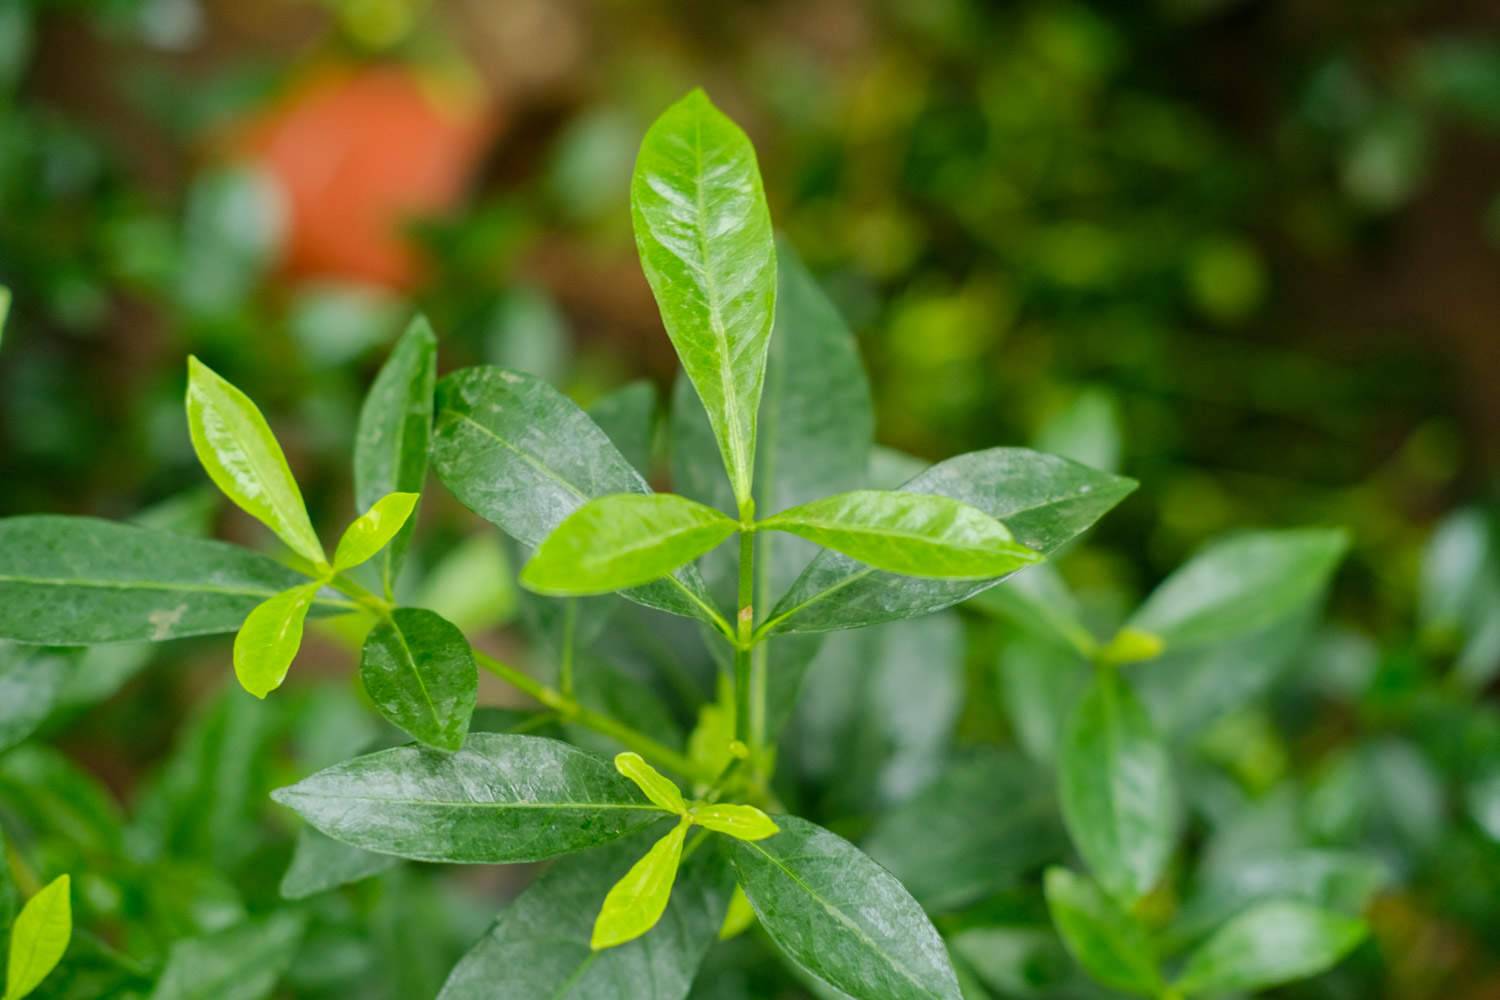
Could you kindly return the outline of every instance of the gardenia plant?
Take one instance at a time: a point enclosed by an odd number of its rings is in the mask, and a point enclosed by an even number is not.
[[[756,922],[802,976],[826,996],[958,999],[961,987],[945,941],[907,887],[848,840],[783,810],[777,792],[778,743],[821,635],[933,614],[976,597],[1089,665],[1091,680],[1053,732],[1061,814],[1084,869],[1048,869],[1044,896],[1067,948],[1100,984],[1132,996],[1178,998],[1243,993],[1325,970],[1364,936],[1360,921],[1292,894],[1248,901],[1184,956],[1171,955],[1148,925],[1147,903],[1176,849],[1180,810],[1166,742],[1134,689],[1160,657],[1219,649],[1283,624],[1317,599],[1345,545],[1337,531],[1263,533],[1215,547],[1166,583],[1110,641],[1097,642],[1073,612],[1065,586],[1043,564],[1133,490],[1131,480],[1027,449],[996,448],[944,460],[895,489],[868,489],[869,403],[851,336],[788,248],[776,243],[752,145],[700,91],[670,107],[644,137],[630,192],[640,259],[686,376],[671,418],[676,494],[653,492],[603,412],[591,416],[538,377],[493,366],[436,377],[436,337],[416,320],[379,373],[361,411],[353,458],[358,515],[327,552],[276,438],[252,400],[197,359],[188,360],[187,418],[194,449],[214,484],[285,543],[281,559],[224,543],[83,517],[27,516],[0,521],[0,638],[66,647],[234,632],[233,672],[248,693],[272,697],[295,662],[308,618],[341,616],[364,632],[359,673],[374,709],[416,742],[345,760],[274,794],[320,833],[321,887],[376,873],[386,857],[470,865],[536,862],[566,855],[506,910],[451,974],[441,997],[686,997],[710,944]],[[555,684],[473,648],[461,629],[433,610],[400,602],[398,584],[430,466],[455,497],[531,553],[519,578],[560,638]],[[574,643],[609,594],[698,623],[722,665],[719,697],[703,703],[685,750],[628,718],[586,706],[574,675]],[[68,937],[67,877],[35,897],[15,924],[6,1000],[25,996],[59,960]],[[557,736],[474,729],[480,669],[504,680],[545,707]],[[935,814],[916,813],[904,851],[919,852]],[[576,745],[587,732],[623,749],[612,760]],[[991,591],[1005,577],[1031,567],[1015,587]]]

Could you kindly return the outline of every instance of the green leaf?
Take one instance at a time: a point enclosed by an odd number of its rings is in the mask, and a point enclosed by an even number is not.
[[[3,344],[3,337],[8,317],[12,302],[12,294],[9,288],[4,286],[0,286],[0,344]]]
[[[380,499],[346,529],[337,546],[333,566],[336,571],[345,571],[366,562],[388,545],[407,523],[419,498],[416,493],[391,493]]]
[[[635,752],[622,752],[614,757],[615,767],[621,774],[636,784],[651,802],[670,813],[681,815],[687,813],[687,805],[677,785],[654,768]]]
[[[1113,989],[1136,995],[1154,997],[1160,994],[1162,979],[1146,928],[1115,904],[1089,880],[1066,869],[1054,867],[1045,872],[1046,900],[1056,926],[1068,950],[1097,981]]]
[[[1262,990],[1317,974],[1335,965],[1364,939],[1367,931],[1362,921],[1301,902],[1275,900],[1257,905],[1229,921],[1189,957],[1173,988],[1187,994],[1248,992]]]
[[[360,671],[365,690],[382,716],[426,745],[453,752],[463,745],[477,699],[478,675],[472,649],[461,631],[436,613],[423,609],[400,608],[371,630],[364,643]]]
[[[277,984],[290,967],[302,942],[307,919],[304,914],[287,910],[203,936],[178,940],[172,945],[165,967],[150,1000],[260,1000],[271,995]]]
[[[326,565],[326,557],[310,522],[302,496],[281,449],[263,415],[248,396],[191,356],[186,403],[188,423],[194,450],[211,479],[227,497],[278,535],[295,553],[317,566]]]
[[[426,476],[432,426],[436,369],[436,338],[424,317],[415,317],[376,376],[360,410],[354,453],[354,484],[356,505],[365,511],[390,493],[421,493]],[[403,561],[412,530],[410,518],[382,553],[378,565],[384,590],[390,596]]]
[[[929,912],[949,912],[1001,891],[1050,861],[1060,860],[1067,852],[1066,837],[1057,818],[1057,802],[1050,777],[1014,753],[989,748],[959,757],[926,783],[926,787],[900,805],[882,814],[861,845],[870,857],[889,870]]]
[[[767,350],[775,314],[776,255],[769,213],[753,148],[744,133],[714,106],[700,89],[694,91],[662,113],[643,139],[631,184],[632,215],[641,264],[656,298],[668,334],[705,407],[737,500],[743,505],[751,496],[756,447],[756,418],[763,387]]]
[[[314,598],[321,585],[315,582],[291,589],[269,599],[254,609],[246,619],[235,639],[233,657],[235,674],[244,690],[262,699],[281,685],[301,645],[305,620]]]
[[[723,919],[732,888],[729,867],[710,843],[684,861],[665,913],[652,932],[622,945],[598,953],[589,947],[596,911],[605,894],[652,842],[647,830],[633,837],[558,861],[500,913],[491,929],[453,969],[439,1000],[493,1000],[499,987],[509,1000],[591,1000],[602,996],[633,1000],[684,1000]]]
[[[1132,617],[1127,626],[1159,637],[1169,651],[1231,640],[1285,620],[1321,596],[1332,573],[1348,548],[1348,535],[1341,530],[1303,529],[1254,533],[1211,544],[1165,580]]]
[[[739,528],[736,522],[713,509],[673,494],[624,494],[603,496],[587,502],[574,511],[542,542],[520,576],[524,586],[538,593],[566,596],[582,596],[623,590],[658,580],[722,543]]]
[[[793,962],[824,982],[854,997],[880,997],[886,1000],[959,1000],[959,987],[942,941],[923,911],[894,877],[842,838],[797,817],[781,817],[781,833],[765,841],[726,840],[742,886],[764,930]]]
[[[123,815],[107,789],[62,754],[45,745],[33,743],[14,748],[0,758],[0,801],[9,816],[14,817],[31,829],[65,831],[66,840],[85,854],[114,857],[123,850],[122,839]]]
[[[1025,449],[998,448],[963,455],[938,464],[904,486],[906,492],[946,496],[966,503],[1003,522],[1018,542],[1046,556],[1082,532],[1135,488],[1135,482]],[[780,599],[760,628],[763,634],[823,631],[862,627],[884,621],[928,614],[967,599],[999,582],[1000,577],[978,581],[925,580],[878,571],[838,553],[825,552],[819,555]]]
[[[939,579],[981,579],[1007,574],[1041,559],[1037,553],[1015,542],[1003,523],[966,504],[942,496],[890,491],[860,490],[819,499],[759,521],[756,529],[790,532],[876,568],[903,575]]]
[[[443,378],[437,388],[438,415],[433,444],[433,464],[440,478],[461,502],[526,546],[538,546],[566,517],[590,499],[611,494],[650,492],[648,485],[586,414],[545,382],[525,374],[483,366],[460,371]],[[725,627],[698,574],[689,567],[666,579],[624,593],[630,600]]]
[[[1114,669],[1100,669],[1075,710],[1064,737],[1059,774],[1062,811],[1071,838],[1098,881],[1110,895],[1128,905],[1151,889],[1160,877],[1173,850],[1178,824],[1178,802],[1167,750],[1142,707]]]
[[[359,881],[389,870],[401,862],[398,858],[363,850],[337,841],[310,827],[303,827],[299,832],[290,863],[280,882],[279,891],[282,898],[289,900],[305,899],[344,885]]]
[[[78,666],[78,656],[72,651],[24,646],[0,643],[0,753],[27,739],[47,718],[59,701]]]
[[[692,814],[693,822],[707,829],[724,834],[740,840],[751,841],[762,840],[777,834],[780,830],[776,823],[760,809],[749,805],[720,803],[696,807]]]
[[[1055,764],[1066,725],[1090,681],[1090,665],[1072,648],[1026,634],[1012,637],[1002,645],[996,665],[996,676],[1002,696],[1003,707],[1019,746],[1034,760],[1051,768]],[[1004,589],[1004,584],[989,593]]]
[[[1061,646],[1087,657],[1092,657],[1098,645],[1082,619],[1084,613],[1053,564],[1043,563],[1016,574],[1002,583],[979,594],[970,602],[970,606],[1004,619],[1033,636]]]
[[[287,589],[306,582],[306,578],[271,559],[233,545],[88,518],[40,515],[0,519],[0,637],[36,644],[75,645],[165,639],[236,631],[255,606]],[[325,598],[316,602],[324,611],[352,609],[348,601]]]
[[[15,919],[11,933],[4,1000],[19,1000],[32,992],[58,964],[67,949],[72,933],[72,922],[69,875],[62,875],[42,889],[27,902]]]
[[[588,415],[605,434],[635,470],[643,476],[649,476],[651,469],[657,410],[657,392],[654,384],[646,380],[638,380],[620,387],[596,400],[587,409]]]
[[[643,800],[638,790],[605,761],[558,741],[525,735],[472,733],[461,750],[450,755],[417,747],[394,748],[346,761],[273,793],[273,798],[331,837],[360,848],[417,860],[463,863],[504,863],[539,860],[619,838],[667,814]]]
[[[598,951],[624,944],[645,934],[657,924],[667,907],[680,864],[684,840],[690,824],[684,820],[654,844],[650,849],[609,891],[597,916],[590,940],[591,949]]]

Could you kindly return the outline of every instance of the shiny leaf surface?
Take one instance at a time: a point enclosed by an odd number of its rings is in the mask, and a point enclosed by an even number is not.
[[[34,991],[59,963],[68,947],[72,934],[71,885],[69,875],[63,875],[44,887],[28,900],[16,917],[11,930],[4,1000],[19,1000]]]
[[[244,690],[262,699],[281,685],[301,645],[306,617],[320,585],[312,583],[291,589],[271,598],[255,608],[246,619],[235,639],[233,651],[233,663],[236,676]]]
[[[463,745],[477,699],[477,667],[467,638],[453,625],[432,611],[400,607],[371,630],[364,643],[359,673],[367,693],[382,716],[423,743],[442,750],[456,751]]]
[[[609,891],[597,916],[590,940],[590,947],[596,951],[614,947],[638,938],[652,929],[666,910],[679,867],[686,834],[690,828],[688,822],[680,822],[649,849]]]
[[[391,493],[381,498],[348,527],[338,543],[333,563],[335,570],[344,571],[368,561],[389,544],[408,522],[419,497],[414,493]]]
[[[687,813],[687,806],[677,785],[654,768],[635,752],[622,752],[614,758],[615,768],[624,776],[637,785],[649,800],[664,810],[679,815]]]
[[[693,820],[695,824],[740,840],[751,841],[762,840],[777,834],[780,829],[770,817],[756,807],[742,804],[719,803],[699,807],[693,811]]]

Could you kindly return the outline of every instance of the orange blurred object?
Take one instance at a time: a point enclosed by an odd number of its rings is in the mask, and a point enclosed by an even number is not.
[[[289,277],[349,279],[404,289],[419,280],[419,263],[404,229],[412,220],[449,210],[457,203],[499,121],[497,110],[476,85],[432,79],[410,68],[387,65],[352,69],[324,68],[313,73],[245,127],[234,144],[237,151],[267,173],[281,190],[288,212],[288,229],[282,264]]]

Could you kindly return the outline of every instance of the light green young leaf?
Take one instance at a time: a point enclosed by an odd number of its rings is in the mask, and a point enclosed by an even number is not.
[[[1252,533],[1211,544],[1163,582],[1129,621],[1128,627],[1160,637],[1168,652],[1235,639],[1287,619],[1320,596],[1348,546],[1348,535],[1340,529],[1300,529]]]
[[[538,546],[561,521],[591,498],[620,493],[650,494],[649,486],[589,416],[547,383],[523,373],[488,366],[455,372],[438,383],[437,396],[438,415],[433,444],[433,464],[440,478],[461,502],[527,546]],[[638,603],[713,624],[722,631],[728,630],[697,572],[688,566],[672,576],[622,595]]]
[[[1164,641],[1157,635],[1127,625],[1119,631],[1097,654],[1100,663],[1115,666],[1120,666],[1152,660],[1161,655],[1165,646]]]
[[[544,540],[522,572],[521,583],[534,592],[563,596],[579,596],[623,590],[660,579],[723,542],[738,529],[737,523],[716,510],[676,495],[627,493],[601,497],[587,502],[572,513]]]
[[[514,901],[501,910],[493,926],[454,968],[439,996],[441,1000],[494,1000],[500,983],[507,1000],[589,1000],[602,997],[636,1000],[686,1000],[701,962],[723,922],[733,883],[729,867],[711,842],[683,861],[665,914],[651,933],[604,951],[591,950],[590,939],[601,899],[653,842],[646,830],[621,841],[562,859],[552,865]]]
[[[943,942],[920,906],[891,874],[843,839],[800,818],[782,817],[780,834],[763,841],[725,840],[742,885],[763,928],[792,962],[821,981],[854,997],[880,997],[884,1000],[960,1000],[960,990]]]
[[[27,902],[15,919],[11,934],[4,1000],[20,1000],[31,993],[58,964],[66,950],[72,933],[72,924],[69,875],[62,875],[42,889]]]
[[[698,720],[688,739],[688,756],[707,771],[718,774],[731,763],[732,757],[730,746],[735,737],[732,713],[723,697],[723,685],[721,681],[721,701],[706,702],[700,707]]]
[[[269,599],[254,609],[246,619],[235,639],[233,651],[234,670],[241,685],[246,691],[262,699],[281,685],[301,645],[305,621],[313,600],[322,585],[315,582],[291,589]]]
[[[1081,533],[1135,488],[1135,482],[1025,449],[997,448],[963,455],[935,465],[902,488],[906,492],[945,496],[966,503],[1003,522],[1018,542],[1046,556]],[[975,581],[922,579],[883,572],[838,553],[825,551],[818,556],[779,600],[759,629],[763,635],[856,628],[884,621],[928,614],[968,599],[998,583],[1001,576]]]
[[[749,928],[755,922],[755,914],[742,888],[736,885],[723,921],[717,935],[719,940],[730,940]]]
[[[1098,881],[1110,895],[1128,906],[1151,889],[1159,878],[1173,850],[1178,824],[1178,801],[1167,749],[1156,733],[1143,707],[1113,668],[1100,669],[1075,710],[1064,737],[1059,774],[1062,811],[1071,838]]]
[[[751,497],[756,447],[756,418],[763,387],[767,350],[775,314],[776,256],[769,212],[753,148],[746,135],[699,90],[695,90],[666,110],[648,130],[637,158],[631,188],[632,215],[641,264],[655,295],[668,334],[707,411],[737,501],[743,506]]]
[[[4,286],[0,286],[0,344],[3,344],[3,337],[12,301],[12,294],[9,288]]]
[[[263,415],[248,396],[196,359],[190,356],[186,411],[194,450],[211,479],[227,497],[278,535],[295,553],[317,566],[326,565],[326,557],[310,522],[301,493],[281,449]]]
[[[379,499],[392,493],[421,493],[426,476],[433,417],[437,341],[426,319],[420,316],[414,318],[374,380],[362,406],[357,429],[354,458],[355,500],[360,509],[369,509]],[[411,518],[383,551],[378,562],[384,591],[390,596],[412,532]]]
[[[419,498],[416,493],[391,493],[380,499],[346,529],[337,546],[333,566],[336,571],[342,572],[366,562],[388,545],[407,523]]]
[[[638,786],[648,799],[663,809],[675,814],[681,815],[687,813],[687,805],[677,785],[655,769],[638,754],[633,752],[621,752],[614,757],[615,769]]]
[[[1161,994],[1162,979],[1146,928],[1115,904],[1089,880],[1063,868],[1053,867],[1045,875],[1046,900],[1054,922],[1068,950],[1093,978],[1109,988],[1140,996],[1155,997]]]
[[[666,910],[680,864],[684,840],[690,824],[685,818],[656,843],[609,891],[598,914],[590,940],[590,948],[597,951],[621,945],[642,936],[653,928]]]
[[[399,747],[345,761],[272,794],[274,800],[294,810],[320,831],[355,847],[417,860],[457,863],[506,863],[540,860],[616,839],[669,815],[643,799],[638,789],[604,760],[556,740],[516,734],[471,733],[460,752],[448,754],[417,747]]]
[[[790,532],[874,567],[901,575],[942,579],[980,579],[1002,575],[1039,560],[1041,555],[1015,541],[1003,523],[966,504],[941,496],[891,491],[859,490],[816,500],[759,521],[757,529]]]
[[[456,751],[463,745],[477,699],[478,675],[471,647],[460,630],[433,611],[400,607],[368,633],[363,648],[360,670],[364,686],[379,714],[423,743],[441,750]]]
[[[775,835],[781,830],[768,815],[752,805],[720,803],[697,807],[692,814],[693,823],[743,841],[758,841]]]
[[[1254,992],[1318,974],[1335,965],[1364,939],[1367,930],[1360,920],[1304,903],[1278,900],[1262,903],[1233,918],[1190,956],[1173,988],[1188,995]]]
[[[236,631],[256,605],[307,579],[266,556],[233,545],[89,518],[39,515],[0,519],[0,638],[50,645],[83,645],[135,641],[152,641]],[[316,603],[324,611],[353,609],[350,602],[322,597]]]

